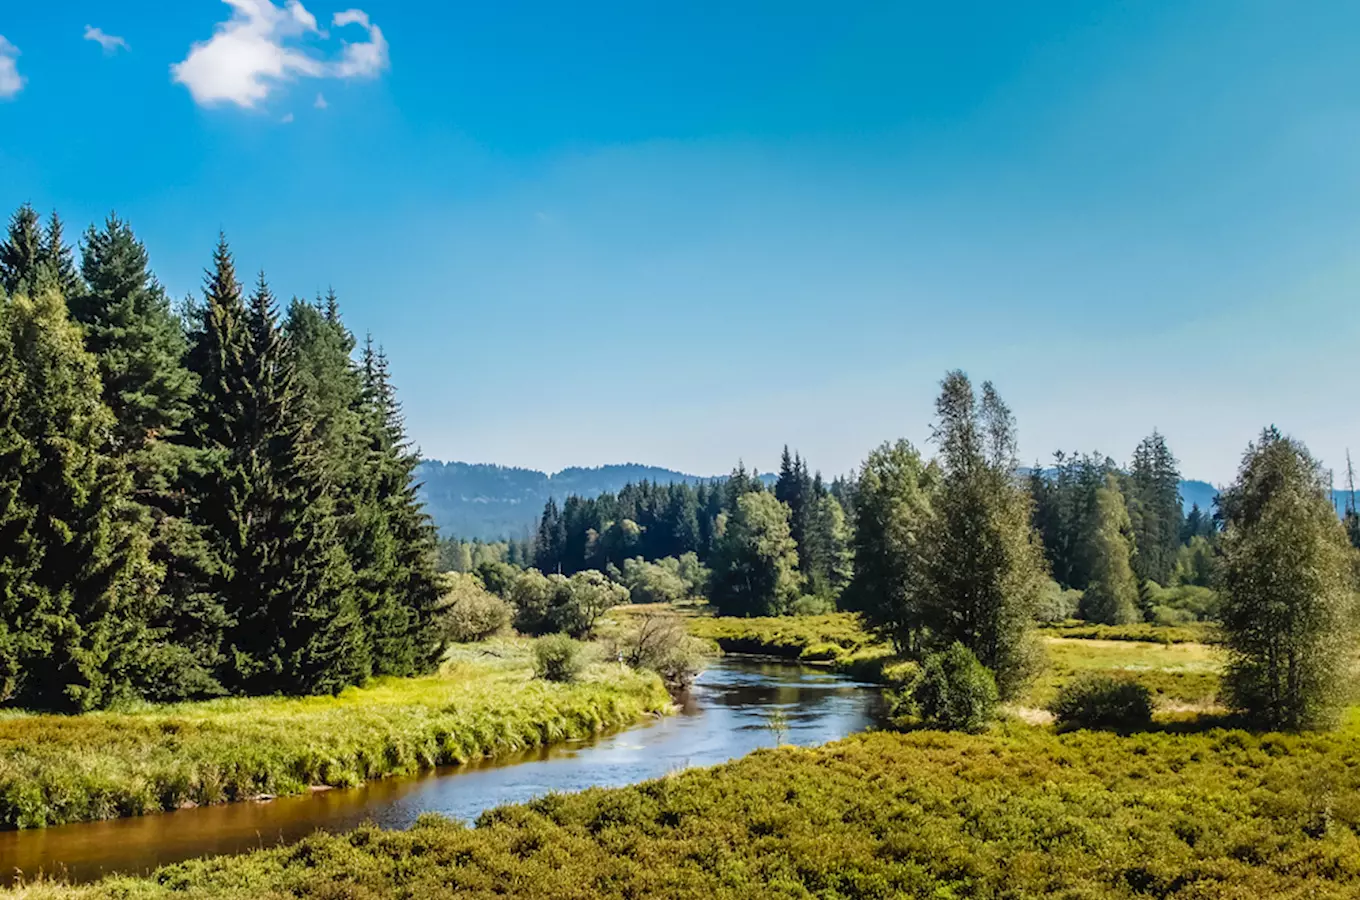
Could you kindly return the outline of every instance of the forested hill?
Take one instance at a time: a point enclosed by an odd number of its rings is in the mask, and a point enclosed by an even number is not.
[[[422,496],[442,535],[485,540],[525,536],[534,526],[548,499],[552,496],[560,502],[572,494],[588,497],[619,490],[627,484],[648,481],[659,483],[694,483],[709,479],[664,468],[631,463],[607,465],[593,468],[571,467],[550,475],[536,470],[495,465],[425,460],[416,469],[416,477],[423,482]]]
[[[416,477],[423,483],[422,497],[442,536],[487,540],[528,536],[550,496],[561,502],[570,494],[591,497],[607,492],[616,492],[627,484],[645,480],[658,483],[699,482],[708,478],[659,467],[632,463],[608,465],[592,468],[572,467],[553,474],[531,469],[495,465],[425,460],[416,469]],[[1203,509],[1211,509],[1217,490],[1204,481],[1182,481],[1179,488],[1187,511],[1195,502]],[[767,473],[763,478],[772,483],[775,476]]]

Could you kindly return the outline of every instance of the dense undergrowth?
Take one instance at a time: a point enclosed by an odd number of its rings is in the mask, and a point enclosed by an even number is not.
[[[54,898],[486,898],[510,895],[523,898],[978,897],[1009,898],[1343,898],[1360,892],[1360,732],[1296,737],[1217,730],[1189,734],[1147,733],[1127,737],[1091,731],[1062,735],[1027,726],[1013,725],[979,736],[930,732],[862,735],[819,748],[766,750],[719,768],[697,770],[623,789],[597,789],[489,811],[474,829],[429,816],[409,831],[389,832],[367,827],[343,836],[318,835],[291,847],[172,866],[147,879],[118,878],[82,888],[40,883],[17,891],[30,900]]]
[[[598,666],[579,684],[551,684],[532,678],[523,643],[509,641],[454,649],[442,675],[411,679],[384,679],[364,688],[349,688],[337,697],[227,699],[67,717],[18,714],[0,715],[0,827],[27,828],[304,791],[311,785],[351,786],[370,779],[503,754],[630,724],[647,714],[669,710],[670,699],[657,677],[614,665]]]

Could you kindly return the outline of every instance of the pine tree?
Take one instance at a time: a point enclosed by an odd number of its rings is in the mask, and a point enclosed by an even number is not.
[[[113,419],[101,401],[96,361],[84,348],[79,328],[69,321],[65,303],[53,288],[33,300],[21,295],[0,305],[0,454],[5,464],[0,480],[0,629],[0,687],[4,698],[29,708],[74,711],[90,709],[136,693],[135,680],[148,648],[145,614],[155,589],[154,574],[146,564],[146,536],[129,513],[129,480],[120,463],[106,454]]]
[[[994,673],[1003,698],[1016,696],[1036,668],[1036,655],[1032,635],[1033,618],[1047,575],[1040,544],[1032,524],[1029,497],[1016,478],[1014,419],[989,382],[984,384],[980,404],[965,373],[954,371],[945,378],[937,405],[938,422],[933,433],[939,444],[943,475],[931,522],[926,617],[934,641],[945,647],[957,639]]]
[[[1354,470],[1348,450],[1346,456],[1347,471],[1346,475],[1347,495],[1343,516],[1343,520],[1348,538],[1353,547],[1360,548],[1360,512],[1357,508]]]
[[[25,203],[11,217],[7,238],[0,246],[0,286],[8,295],[33,294],[43,280],[44,238],[38,214],[31,204]],[[46,286],[55,288],[55,279],[46,279]]]
[[[533,563],[543,573],[562,573],[562,558],[565,541],[565,527],[555,499],[550,497],[545,505],[544,511],[540,519],[534,546]]]
[[[151,529],[151,559],[163,572],[161,603],[152,618],[165,646],[177,648],[178,662],[168,658],[146,691],[158,700],[216,693],[221,689],[211,677],[224,620],[207,587],[212,566],[210,549],[203,534],[191,521],[191,480],[197,460],[183,433],[191,414],[196,381],[185,365],[187,343],[181,324],[148,267],[146,251],[127,224],[111,214],[102,230],[88,229],[82,249],[83,292],[71,301],[72,317],[84,326],[86,345],[98,358],[104,401],[114,415],[111,451],[123,460],[131,473],[134,499]]]
[[[1085,620],[1112,625],[1127,624],[1140,620],[1138,583],[1131,566],[1132,528],[1123,495],[1116,476],[1106,475],[1105,484],[1097,491],[1095,516],[1086,541],[1086,552],[1091,579],[1082,597],[1081,614]]]
[[[392,387],[386,357],[369,344],[365,349],[361,367],[364,374],[364,422],[370,450],[372,496],[380,510],[384,529],[393,541],[392,603],[364,613],[373,640],[372,656],[375,674],[416,674],[434,670],[444,650],[437,619],[441,590],[437,568],[437,534],[419,499],[419,485],[414,478],[420,457],[410,446],[399,405]]]
[[[68,302],[72,299],[85,293],[85,285],[77,269],[72,248],[66,242],[64,236],[64,227],[57,213],[53,211],[43,235],[39,250],[40,256],[40,265],[45,276]]]
[[[1270,427],[1247,449],[1235,484],[1221,496],[1219,505],[1226,525],[1221,541],[1222,633],[1230,658],[1222,679],[1228,704],[1264,727],[1286,729],[1325,727],[1334,723],[1349,697],[1351,658],[1356,634],[1355,597],[1352,580],[1354,553],[1338,520],[1323,471],[1304,446]]]
[[[1129,504],[1135,544],[1134,569],[1140,580],[1166,584],[1174,571],[1184,517],[1179,492],[1180,477],[1176,462],[1160,433],[1155,431],[1135,449],[1130,472]]]

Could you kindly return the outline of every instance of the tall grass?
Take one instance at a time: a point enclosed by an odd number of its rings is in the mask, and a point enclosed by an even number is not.
[[[671,700],[656,675],[636,673],[619,665],[597,665],[577,684],[552,684],[533,679],[523,647],[511,641],[454,652],[451,664],[438,677],[387,679],[331,697],[230,699],[73,716],[9,714],[0,719],[0,826],[29,828],[305,791],[311,785],[354,786],[371,779],[505,754],[632,723],[644,715],[669,710]]]
[[[432,900],[436,898],[676,898],[824,897],[1159,898],[1242,900],[1269,898],[1353,898],[1360,890],[1360,733],[1292,737],[1217,730],[1199,733],[1069,734],[1013,725],[978,736],[932,732],[862,735],[819,748],[764,750],[725,766],[688,772],[627,788],[558,795],[485,813],[474,829],[430,816],[403,833],[368,827],[343,836],[317,835],[291,847],[172,866],[147,879],[121,878],[86,887],[32,886],[17,893],[29,900],[287,897]]]

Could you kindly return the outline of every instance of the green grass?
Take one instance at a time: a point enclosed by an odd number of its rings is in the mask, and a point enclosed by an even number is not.
[[[1169,644],[1174,643],[1213,643],[1216,639],[1216,626],[1209,623],[1194,623],[1172,626],[1141,623],[1126,625],[1107,625],[1071,621],[1041,625],[1041,633],[1049,636],[1082,639],[1122,641]]]
[[[0,717],[0,824],[9,828],[28,828],[305,791],[311,785],[352,786],[371,779],[503,754],[630,724],[647,714],[668,711],[671,700],[657,678],[613,665],[595,665],[579,684],[550,684],[532,678],[524,641],[455,647],[441,675],[411,679],[384,679],[364,688],[351,688],[336,697],[225,699],[65,717],[17,713]]]
[[[1214,646],[1198,643],[1139,643],[1123,640],[1100,640],[1087,638],[1045,637],[1043,643],[1047,665],[1027,695],[1025,706],[1044,707],[1055,697],[1060,686],[1083,672],[1123,673],[1148,687],[1161,708],[1180,709],[1188,707],[1206,709],[1213,704],[1218,690],[1221,656]]]
[[[40,883],[13,894],[32,900],[259,898],[538,898],[885,898],[1172,898],[1176,900],[1246,900],[1356,897],[1360,885],[1360,733],[1294,737],[1216,730],[1197,733],[1066,734],[1014,724],[977,736],[931,732],[862,735],[819,748],[763,750],[736,762],[620,789],[595,789],[490,811],[472,828],[428,816],[409,831],[389,832],[369,827],[341,836],[316,835],[297,845],[239,857],[195,861],[164,869],[148,879],[118,878],[82,888]]]
[[[826,615],[753,618],[695,616],[686,621],[692,634],[715,642],[726,653],[751,653],[811,661],[831,661],[834,655],[848,655],[875,644],[875,639],[864,631],[857,613],[831,613]]]

